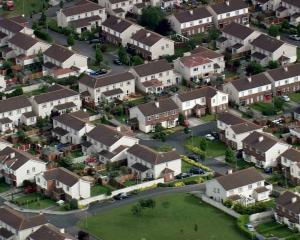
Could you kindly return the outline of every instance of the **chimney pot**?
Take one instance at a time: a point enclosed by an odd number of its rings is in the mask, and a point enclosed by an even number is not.
[[[285,72],[288,72],[288,68],[289,67],[285,66],[283,67]]]
[[[119,126],[117,126],[116,129],[118,132],[121,132],[121,127]]]
[[[65,229],[63,228],[61,228],[60,231],[60,233],[65,233]]]
[[[156,100],[155,103],[155,105],[158,109],[159,107],[159,101]]]
[[[262,136],[259,137],[259,142],[262,142],[264,139],[264,137]]]
[[[151,33],[149,32],[147,32],[146,35],[146,37],[150,37]]]
[[[297,197],[293,197],[291,200],[293,204],[294,203],[297,201]]]
[[[252,77],[250,76],[247,78],[250,83],[252,81]]]
[[[192,16],[193,14],[193,10],[191,10],[189,11]]]
[[[226,0],[225,3],[228,7],[230,4],[229,0]]]
[[[14,158],[15,156],[15,152],[11,152],[10,154],[10,158]]]
[[[120,23],[121,21],[121,19],[119,19],[118,18],[117,23]]]
[[[233,170],[232,169],[228,169],[227,173],[228,175],[233,173]]]

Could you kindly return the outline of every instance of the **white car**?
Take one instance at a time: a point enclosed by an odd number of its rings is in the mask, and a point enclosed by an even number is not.
[[[254,226],[251,224],[247,224],[245,225],[246,227],[250,232],[254,232],[255,230]]]
[[[206,134],[205,137],[206,139],[212,141],[216,139],[214,138],[216,137],[212,136],[212,134]]]
[[[296,41],[300,41],[300,36],[296,35],[289,35],[289,38]]]
[[[282,99],[286,102],[289,102],[290,100],[289,96],[285,95],[283,97],[282,95]]]

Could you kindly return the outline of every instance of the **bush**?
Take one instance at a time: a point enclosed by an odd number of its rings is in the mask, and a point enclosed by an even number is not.
[[[185,186],[185,183],[183,182],[177,182],[173,185],[176,187],[180,187]]]
[[[54,41],[53,40],[51,36],[49,35],[50,34],[42,30],[35,30],[34,33],[35,36],[50,43]]]
[[[208,167],[200,163],[188,158],[187,156],[183,155],[181,155],[181,157],[182,161],[183,161],[192,165],[200,168],[207,172],[212,172],[212,170]],[[193,148],[197,148],[198,149],[197,147],[193,147]],[[201,151],[200,148],[199,150]]]
[[[248,230],[245,225],[249,222],[249,216],[247,215],[242,215],[237,221],[237,226],[242,233],[249,239],[253,239],[253,233]]]
[[[227,200],[222,204],[228,208],[231,208],[233,204],[234,203],[230,200]]]
[[[243,206],[243,205],[239,203],[235,204],[234,205],[233,209],[240,214],[245,215],[249,215],[261,212],[266,211],[268,207],[267,207],[266,203],[262,202],[260,202],[247,206]]]

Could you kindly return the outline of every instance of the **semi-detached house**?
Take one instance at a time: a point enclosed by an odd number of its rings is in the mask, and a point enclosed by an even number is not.
[[[57,110],[61,113],[68,111],[72,112],[80,110],[82,104],[79,93],[66,87],[59,85],[54,85],[49,87],[46,93],[43,93],[39,95],[31,97],[30,102],[31,100],[33,110],[37,115],[43,118],[51,115],[52,111]]]
[[[276,12],[276,16],[279,18],[284,18],[289,17],[290,19],[290,24],[295,26],[297,27],[300,22],[300,4],[299,0],[281,0],[281,3]]]
[[[133,74],[129,72],[122,72],[124,73],[119,73],[111,75],[99,77],[95,77],[87,75],[84,75],[79,81],[79,91],[84,97],[88,102],[92,102],[97,105],[101,102],[106,101],[110,102],[115,99],[122,100],[126,100],[130,95],[135,93],[135,78]]]
[[[131,36],[137,32],[138,30],[142,29],[142,27],[126,19],[119,18],[114,16],[110,16],[103,22],[102,27],[102,34],[108,42],[110,42],[117,45],[123,45],[121,46],[126,47],[128,43],[130,43],[131,39]]]
[[[234,103],[238,105],[249,105],[256,102],[270,102],[272,99],[272,81],[263,73],[247,77],[243,77],[241,78],[225,84],[223,87],[224,92],[229,93],[229,100]]]
[[[300,151],[296,149],[292,148],[291,148],[282,153],[282,154],[280,157],[279,165],[281,169],[283,177],[287,178],[288,179],[293,183],[297,185],[300,184]]]
[[[59,27],[70,27],[74,28],[77,33],[80,34],[85,31],[91,31],[93,28],[100,27],[103,22],[105,21],[106,17],[106,13],[104,8],[99,5],[95,3],[90,1],[84,0],[73,6],[61,9],[57,13],[57,23]]]
[[[175,13],[168,18],[170,22],[172,28],[176,33],[187,36],[196,35],[194,34],[202,33],[206,32],[213,24],[212,16],[210,12],[204,7],[199,7],[201,8],[197,8],[185,11]]]
[[[155,126],[161,124],[162,127],[167,128],[172,128],[177,125],[179,112],[179,108],[175,102],[171,99],[164,99],[162,100],[156,100],[155,102],[151,102],[143,104],[130,108],[129,112],[130,114],[130,121],[131,125],[146,133],[151,132],[155,130]]]
[[[32,233],[28,236],[27,240],[40,240],[45,238],[45,236],[51,236],[51,240],[76,240],[76,238],[67,233],[65,233],[64,229],[60,229],[51,224],[48,223],[44,225],[37,230]]]
[[[98,0],[98,4],[106,8],[109,14],[124,18],[127,12],[132,12],[132,10],[135,5],[144,2],[141,0]]]

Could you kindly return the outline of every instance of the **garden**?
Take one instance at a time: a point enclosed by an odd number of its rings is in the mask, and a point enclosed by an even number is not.
[[[95,236],[102,239],[119,240],[119,239],[128,240],[153,239],[159,240],[168,239],[178,240],[187,239],[191,240],[210,239],[222,239],[241,240],[246,239],[238,230],[235,219],[201,201],[197,198],[188,194],[172,194],[152,199],[146,199],[135,204],[128,205],[112,209],[97,215],[92,216],[79,223],[80,227]]]
[[[9,190],[9,185],[6,184],[3,178],[1,178],[0,181],[0,193],[5,192]]]
[[[13,203],[21,207],[29,209],[43,209],[55,206],[56,204],[56,202],[48,198],[47,198],[39,193],[33,192],[35,193],[21,194],[11,198],[14,198],[10,201]]]
[[[300,234],[290,229],[285,225],[277,223],[274,221],[270,221],[265,223],[259,224],[256,228],[257,232],[261,234],[266,237],[276,237],[282,239],[288,239],[292,240],[300,239]]]

